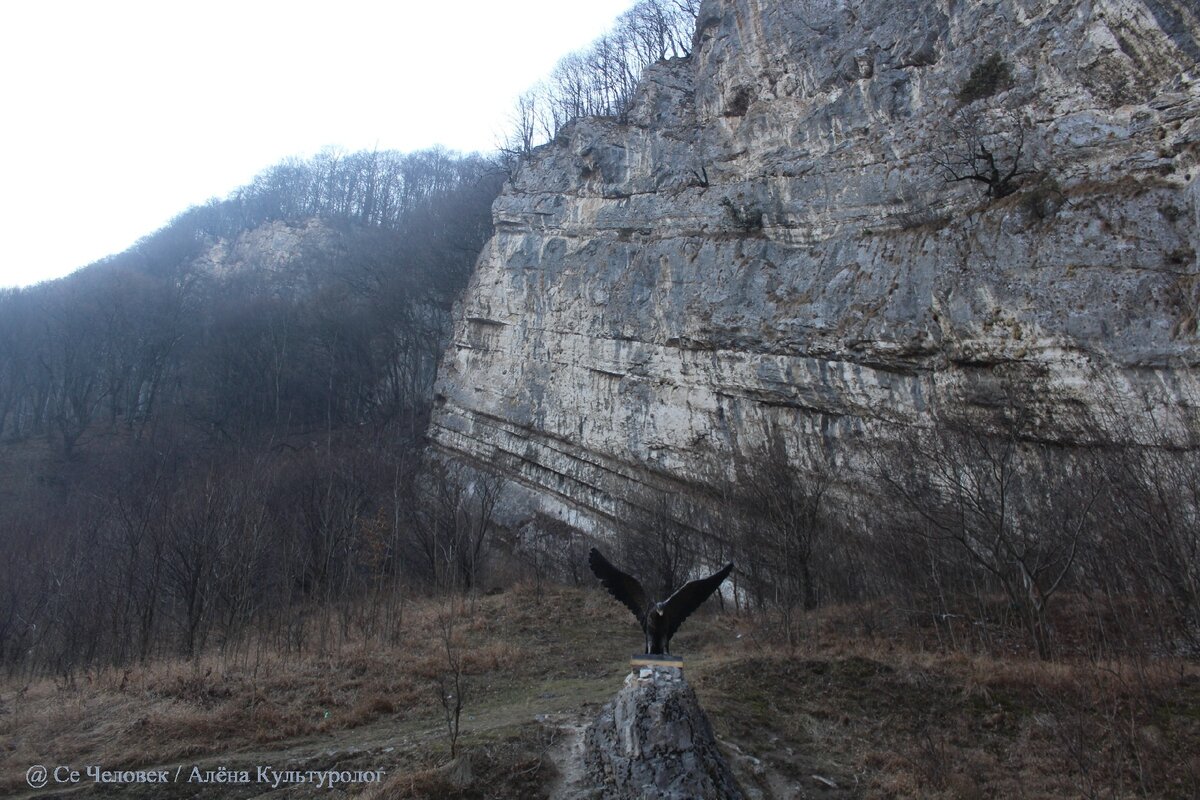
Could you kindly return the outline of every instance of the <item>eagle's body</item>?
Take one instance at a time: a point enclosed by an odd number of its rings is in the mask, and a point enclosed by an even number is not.
[[[719,571],[705,578],[688,582],[664,601],[648,602],[644,589],[636,579],[612,565],[593,547],[589,555],[589,567],[613,596],[628,607],[641,624],[645,637],[645,653],[650,654],[669,654],[669,642],[684,620],[716,590],[733,569],[733,562],[728,563]]]

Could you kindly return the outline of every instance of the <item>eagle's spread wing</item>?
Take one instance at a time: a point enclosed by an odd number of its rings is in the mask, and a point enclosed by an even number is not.
[[[644,621],[647,605],[645,593],[639,581],[617,568],[605,559],[596,548],[592,548],[589,554],[588,563],[593,572],[612,595],[631,610],[640,623]]]
[[[684,620],[700,606],[720,585],[730,573],[734,565],[730,562],[717,572],[705,578],[690,581],[680,588],[665,601],[663,610],[667,638],[673,636]]]

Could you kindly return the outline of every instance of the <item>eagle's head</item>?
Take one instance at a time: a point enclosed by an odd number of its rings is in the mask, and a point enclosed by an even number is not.
[[[665,606],[664,602],[656,602],[651,608],[649,613],[651,617],[660,618],[664,617],[664,610]]]

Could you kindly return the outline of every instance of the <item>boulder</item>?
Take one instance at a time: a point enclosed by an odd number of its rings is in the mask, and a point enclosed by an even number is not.
[[[664,800],[690,800],[695,797],[716,800],[744,797],[717,745],[713,730],[693,691],[677,667],[644,667],[631,673],[614,699],[607,703],[584,735],[584,783],[590,788],[584,795],[601,800],[641,800],[648,797]]]

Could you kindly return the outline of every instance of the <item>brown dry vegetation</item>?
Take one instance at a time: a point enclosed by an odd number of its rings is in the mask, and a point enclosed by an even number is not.
[[[464,654],[467,691],[459,759],[452,761],[432,682],[442,665],[438,627],[445,601],[409,601],[401,641],[394,646],[348,641],[333,652],[154,662],[146,667],[87,673],[72,683],[10,680],[0,686],[0,794],[21,792],[27,766],[42,763],[121,767],[199,765],[249,770],[259,763],[281,769],[386,769],[384,784],[349,789],[366,797],[544,797],[555,779],[554,749],[566,724],[587,717],[620,686],[626,656],[639,637],[625,610],[595,591],[522,587],[464,604],[454,635]],[[878,797],[1194,797],[1200,787],[1200,670],[1195,663],[1170,659],[1147,662],[1101,663],[1066,658],[1047,663],[1023,654],[1005,657],[940,648],[935,638],[894,632],[861,607],[834,607],[804,616],[797,645],[787,649],[760,618],[711,613],[692,620],[677,639],[677,650],[689,654],[688,673],[744,785],[772,796]],[[253,796],[268,787],[207,787],[209,796]],[[152,796],[205,796],[185,784],[151,792]]]

